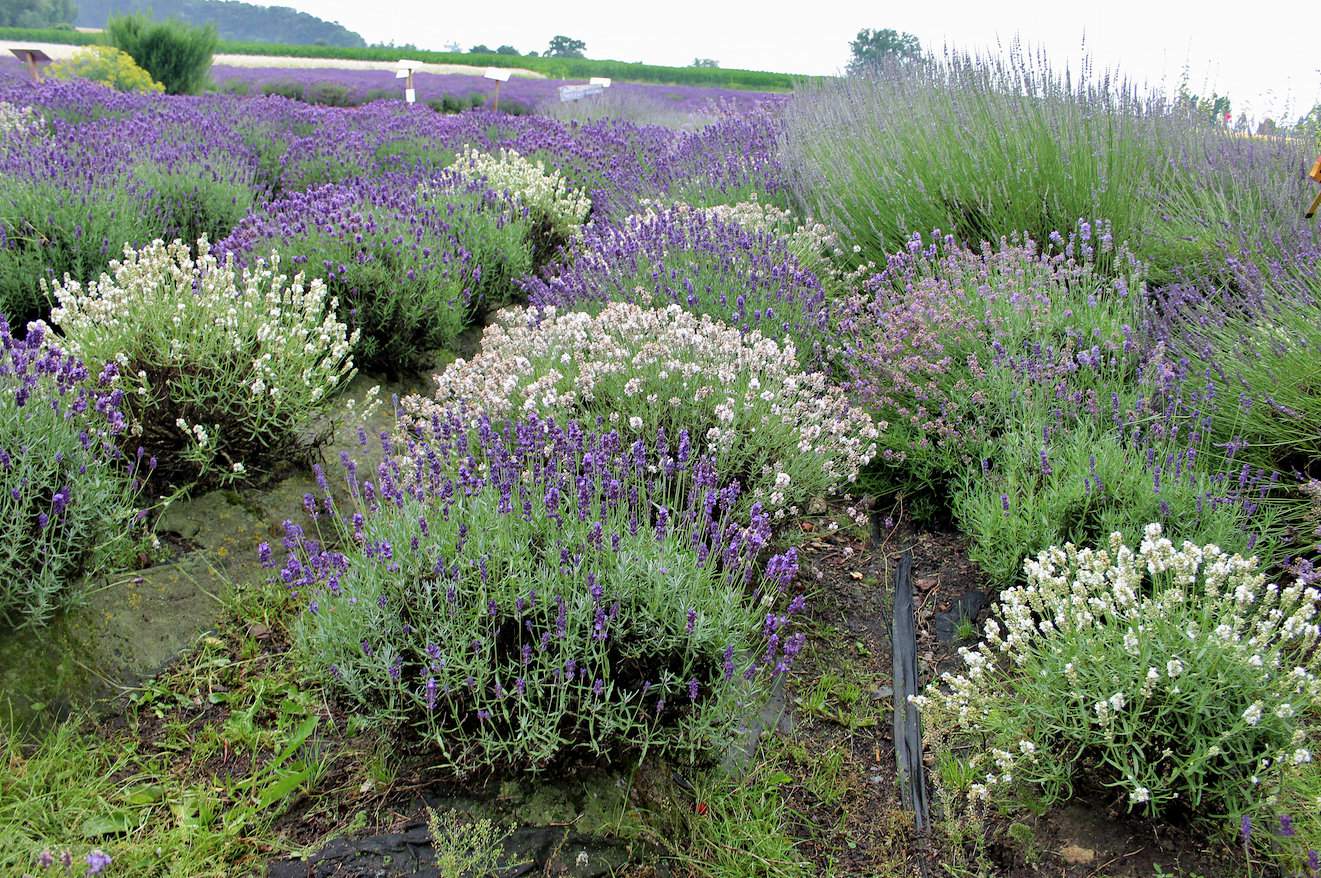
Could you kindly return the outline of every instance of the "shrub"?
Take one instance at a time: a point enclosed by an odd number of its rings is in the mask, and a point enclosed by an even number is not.
[[[14,337],[5,318],[0,318],[0,535],[0,627],[41,625],[58,609],[78,597],[77,579],[121,562],[141,538],[134,524],[132,471],[144,467],[141,455],[123,461],[116,444],[126,431],[122,391],[118,389],[113,365],[94,380],[80,361],[47,342],[45,331],[38,325],[21,340]]]
[[[751,200],[728,205],[723,204],[702,208],[691,208],[681,201],[668,206],[658,202],[643,201],[644,216],[651,217],[666,210],[682,211],[691,209],[723,222],[736,224],[751,232],[772,234],[781,237],[789,251],[802,265],[823,281],[830,279],[833,292],[842,291],[846,286],[846,277],[840,265],[842,253],[837,236],[822,224],[809,220],[802,224],[790,210],[759,200],[754,191]]]
[[[140,93],[161,93],[166,88],[135,62],[129,53],[109,45],[91,45],[80,48],[69,58],[52,63],[47,72],[51,77],[64,80],[83,79],[102,83],[121,92]]]
[[[242,162],[218,156],[205,166],[199,163],[184,162],[171,166],[150,162],[139,163],[132,170],[133,188],[141,203],[140,211],[155,218],[153,225],[165,238],[195,241],[201,238],[213,239],[227,235],[250,210],[256,200],[256,182],[251,168]]]
[[[980,464],[982,448],[1019,423],[1025,409],[1048,415],[1057,405],[1073,416],[1110,415],[1118,392],[1125,407],[1131,403],[1138,366],[1143,283],[1140,270],[1123,251],[1116,253],[1107,225],[1083,223],[1068,240],[1056,234],[1045,242],[1002,239],[996,248],[963,249],[950,236],[927,243],[914,235],[906,248],[886,259],[885,268],[838,308],[837,360],[849,393],[876,418],[889,423],[877,469],[878,489],[885,493],[944,492],[949,479]]]
[[[760,563],[771,532],[768,519],[754,505],[750,521],[733,517],[737,488],[722,488],[708,458],[673,454],[664,441],[627,443],[616,433],[589,433],[572,423],[564,427],[532,417],[498,429],[485,420],[474,433],[462,417],[439,417],[400,447],[388,444],[387,454],[404,458],[381,466],[376,482],[364,482],[350,463],[347,473],[355,509],[339,511],[330,520],[346,531],[343,551],[334,551],[287,522],[288,556],[279,574],[306,607],[295,628],[295,650],[362,718],[410,728],[448,764],[465,771],[497,764],[535,769],[568,757],[615,758],[630,752],[682,752],[720,741],[769,680],[787,667],[803,638],[788,631],[789,616],[802,601],[780,610],[797,566],[793,550]]]
[[[533,307],[596,309],[608,302],[620,300],[659,307],[672,302],[690,311],[719,319],[745,332],[760,331],[766,338],[791,340],[804,363],[822,363],[829,324],[829,311],[824,290],[815,275],[798,263],[778,234],[752,230],[699,211],[674,208],[644,216],[632,217],[619,224],[592,224],[574,253],[523,284]]]
[[[1101,549],[1051,548],[1025,563],[1026,584],[1005,591],[981,646],[963,650],[964,673],[944,675],[918,701],[950,750],[976,780],[954,791],[974,801],[1051,804],[1068,800],[1083,786],[1108,790],[1127,809],[1171,819],[1218,821],[1225,836],[1233,836],[1242,814],[1261,824],[1277,794],[1311,771],[1317,743],[1310,723],[1321,700],[1316,616],[1321,590],[1298,581],[1284,587],[1266,584],[1255,560],[1186,542],[1178,549],[1151,523],[1136,553],[1115,533]]]
[[[1229,551],[1256,552],[1273,564],[1281,560],[1286,543],[1278,510],[1262,496],[1272,488],[1271,475],[1256,469],[1225,474],[1205,442],[1173,441],[1127,433],[1106,424],[1086,421],[1057,430],[1038,418],[1025,417],[1021,425],[984,446],[985,468],[970,467],[956,483],[951,497],[954,519],[969,538],[969,555],[999,587],[1011,584],[1021,569],[1020,559],[1053,544],[1099,542],[1108,533],[1142,527],[1142,521],[1159,521],[1176,538],[1215,543]]]
[[[750,502],[760,503],[778,519],[796,505],[846,488],[874,453],[878,428],[820,373],[803,373],[791,344],[782,346],[753,332],[745,335],[708,317],[699,318],[674,305],[655,311],[628,303],[610,303],[596,317],[580,312],[547,315],[541,323],[529,324],[527,312],[513,308],[484,332],[480,352],[470,361],[458,359],[436,378],[435,398],[408,397],[401,407],[423,425],[456,405],[497,420],[532,413],[617,430],[628,439],[662,434],[678,440],[681,453],[688,453],[690,440],[698,451],[712,454],[723,477],[740,481]]]
[[[533,225],[533,252],[535,261],[539,264],[565,245],[577,239],[591,209],[591,201],[587,196],[574,191],[557,170],[548,170],[543,163],[530,161],[511,149],[503,149],[492,155],[469,147],[459,154],[451,169],[463,179],[482,182],[492,190],[507,193],[529,212]]]
[[[959,54],[884,67],[874,74],[822,81],[797,91],[785,111],[786,170],[801,200],[839,234],[846,246],[860,246],[862,259],[883,263],[886,254],[904,246],[911,233],[941,228],[971,247],[1020,230],[1041,241],[1052,231],[1069,228],[1081,217],[1102,216],[1113,222],[1117,239],[1138,243],[1154,214],[1152,193],[1175,157],[1210,136],[1206,125],[1195,126],[1158,94],[1146,93],[1122,79],[1056,73],[1043,61],[1016,52],[1004,61]]]
[[[290,81],[291,82],[270,82],[261,84],[261,94],[268,96],[274,95],[300,101],[305,101],[305,87],[302,83]]]
[[[106,26],[106,33],[112,45],[128,54],[171,94],[197,94],[202,92],[209,81],[211,62],[218,43],[218,35],[214,25],[192,26],[176,20],[153,21],[146,15],[111,16]]]
[[[319,82],[310,86],[306,91],[305,98],[309,103],[328,106],[343,107],[350,107],[356,104],[352,90],[348,87],[339,83],[325,82]]]
[[[41,283],[56,280],[66,273],[76,278],[90,278],[106,267],[113,242],[137,242],[147,234],[151,219],[144,214],[141,205],[125,187],[115,185],[68,188],[53,180],[25,180],[12,176],[0,177],[0,311],[17,325],[44,315],[51,305]]]
[[[245,260],[275,247],[291,264],[321,278],[343,306],[348,323],[360,334],[354,356],[362,367],[395,373],[428,366],[436,349],[453,344],[486,294],[508,297],[507,291],[492,288],[503,275],[529,267],[524,227],[499,221],[499,198],[451,186],[450,192],[420,192],[408,177],[373,180],[361,179],[286,196],[245,219],[218,248]],[[489,205],[494,214],[479,218]]]
[[[281,273],[279,254],[239,273],[230,260],[219,263],[205,239],[198,241],[196,261],[185,244],[155,241],[137,250],[125,248],[124,259],[111,262],[109,273],[86,285],[69,279],[53,288],[58,304],[50,316],[67,338],[71,350],[90,364],[118,366],[125,391],[124,409],[133,426],[130,441],[150,448],[158,455],[162,474],[184,482],[225,482],[266,469],[306,442],[309,429],[332,395],[353,374],[350,347],[356,340],[336,317],[337,302],[317,279],[305,285],[301,273],[291,280]]]

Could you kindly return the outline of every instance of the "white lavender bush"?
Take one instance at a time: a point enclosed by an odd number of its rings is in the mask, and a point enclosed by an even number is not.
[[[695,315],[676,305],[655,309],[614,301],[595,314],[547,310],[537,324],[524,309],[508,309],[484,332],[481,349],[472,360],[458,359],[436,377],[435,397],[408,397],[401,404],[415,422],[426,423],[457,404],[497,420],[529,413],[579,420],[584,426],[617,429],[627,437],[650,436],[663,429],[675,443],[688,442],[714,454],[722,475],[741,480],[749,502],[760,502],[778,518],[809,500],[846,489],[874,454],[880,428],[820,373],[802,371],[791,343],[778,343],[755,332],[744,333],[709,317]]]
[[[113,362],[119,368],[134,446],[142,445],[159,458],[159,471],[172,479],[225,482],[267,466],[306,441],[309,428],[337,389],[353,374],[350,350],[355,341],[336,314],[337,301],[328,296],[322,281],[281,274],[278,254],[240,273],[230,260],[220,263],[202,238],[195,260],[186,244],[158,240],[111,263],[110,272],[85,286],[70,277],[53,289],[58,304],[50,316],[66,338],[71,351],[96,369]]]
[[[574,190],[558,170],[547,168],[543,162],[530,160],[511,149],[502,149],[495,153],[486,153],[467,146],[458,156],[451,168],[461,179],[472,181],[482,180],[494,191],[506,193],[527,211],[533,223],[534,254],[539,263],[560,247],[576,239],[591,210],[591,201],[585,194]]]
[[[1002,592],[997,619],[986,622],[984,641],[975,649],[963,649],[964,673],[944,675],[914,700],[925,711],[925,724],[942,738],[948,787],[974,805],[1063,801],[1080,788],[1108,789],[1123,808],[1153,815],[1218,819],[1231,834],[1243,818],[1259,823],[1274,820],[1279,806],[1315,769],[1317,708],[1321,707],[1317,614],[1321,590],[1300,577],[1284,587],[1268,583],[1255,560],[1227,554],[1215,546],[1175,545],[1152,523],[1136,552],[1116,532],[1104,548],[1051,547],[1024,564],[1027,583]]]

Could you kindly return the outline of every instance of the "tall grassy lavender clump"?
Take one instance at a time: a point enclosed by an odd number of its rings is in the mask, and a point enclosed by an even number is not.
[[[911,233],[936,228],[948,230],[959,242],[973,246],[1021,230],[1041,242],[1051,231],[1069,228],[1081,217],[1103,216],[1113,223],[1117,239],[1138,243],[1153,214],[1151,193],[1171,166],[1170,157],[1184,151],[1203,134],[1158,94],[1086,69],[1077,77],[1054,71],[1044,59],[1016,51],[1002,60],[958,53],[884,68],[872,76],[836,79],[801,89],[785,109],[783,162],[797,197],[833,228],[847,246],[859,246],[862,259],[884,264],[885,255],[904,246]]]
[[[641,751],[691,751],[720,739],[771,679],[786,669],[804,639],[789,624],[803,601],[787,594],[798,565],[794,551],[769,557],[770,520],[756,505],[747,519],[734,515],[739,490],[722,484],[709,458],[695,455],[685,435],[626,442],[615,432],[595,433],[531,416],[498,428],[485,420],[475,429],[456,411],[417,430],[401,445],[385,441],[386,461],[371,475],[344,458],[351,508],[337,508],[323,479],[324,498],[306,498],[322,533],[311,534],[287,523],[280,577],[305,609],[295,628],[295,651],[361,716],[390,727],[406,728],[459,771],[502,765],[534,769],[572,757],[612,758]],[[281,564],[264,545],[266,564]]]
[[[1246,256],[1231,263],[1235,272],[1229,288],[1210,288],[1207,284],[1173,286],[1160,291],[1164,317],[1161,327],[1163,366],[1184,381],[1181,389],[1190,404],[1201,405],[1211,414],[1210,430],[1216,443],[1254,464],[1321,478],[1321,283],[1316,274],[1318,254],[1314,251],[1262,268]]]
[[[792,341],[805,365],[821,364],[829,327],[829,306],[820,280],[796,259],[785,240],[776,232],[756,229],[701,211],[670,207],[655,213],[631,217],[618,224],[596,224],[586,229],[580,246],[562,261],[549,267],[541,276],[527,279],[523,284],[533,308],[597,310],[610,301],[624,301],[650,307],[662,307],[672,303],[699,315],[707,315],[745,332],[759,331],[766,338]]]
[[[598,314],[545,311],[540,321],[530,321],[528,311],[512,308],[484,332],[480,351],[472,360],[458,359],[437,376],[434,398],[408,397],[401,405],[413,420],[424,425],[460,405],[475,417],[506,418],[529,412],[562,420],[569,418],[619,431],[628,441],[658,434],[691,436],[693,449],[713,456],[722,475],[743,485],[745,506],[759,502],[777,521],[817,498],[847,490],[875,453],[877,437],[885,428],[854,407],[823,373],[803,370],[792,345],[741,331],[705,316],[699,318],[676,305],[654,310],[625,302],[611,302]]]
[[[81,361],[48,342],[45,330],[37,325],[22,340],[14,337],[6,320],[0,316],[0,572],[0,628],[42,624],[62,606],[77,598],[76,580],[121,562],[143,537],[134,524],[135,477],[146,474],[152,462],[140,453],[126,460],[117,448],[128,427],[114,364],[93,378]]]

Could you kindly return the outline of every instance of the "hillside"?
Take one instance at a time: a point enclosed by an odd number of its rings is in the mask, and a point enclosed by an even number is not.
[[[144,11],[158,18],[175,17],[193,24],[214,23],[222,39],[236,41],[257,41],[342,47],[360,47],[366,44],[360,35],[336,23],[285,6],[265,6],[231,0],[78,0],[76,24],[81,27],[104,27],[110,15]]]

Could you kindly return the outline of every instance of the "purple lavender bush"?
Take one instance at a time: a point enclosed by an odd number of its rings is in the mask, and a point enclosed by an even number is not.
[[[1052,545],[1100,540],[1157,521],[1177,536],[1281,561],[1282,526],[1273,504],[1263,502],[1275,486],[1271,472],[1226,458],[1211,443],[1206,409],[1166,403],[1167,373],[1150,361],[1144,329],[1147,319],[1143,271],[1123,247],[1115,247],[1108,224],[1082,223],[1070,236],[1052,235],[1046,243],[1008,239],[972,252],[948,237],[927,244],[917,236],[839,310],[837,361],[852,395],[872,417],[890,424],[865,484],[881,495],[898,496],[918,517],[950,515],[970,539],[969,555],[999,584],[1009,585],[1020,576],[1022,558]]]
[[[216,249],[246,262],[277,249],[295,269],[323,280],[353,329],[360,333],[355,358],[365,368],[393,373],[428,366],[435,350],[454,343],[477,309],[506,302],[512,289],[510,278],[530,271],[529,224],[524,214],[503,197],[450,177],[422,188],[409,175],[394,174],[381,178],[359,178],[285,196],[244,219]]]
[[[294,628],[296,653],[357,715],[418,740],[460,772],[499,765],[535,770],[572,757],[615,759],[642,751],[689,752],[722,738],[770,680],[785,670],[803,642],[789,624],[803,602],[787,594],[797,569],[796,554],[769,555],[770,520],[756,505],[747,521],[732,515],[739,489],[722,484],[709,459],[691,455],[683,436],[625,443],[616,432],[597,433],[532,417],[498,427],[485,420],[475,431],[461,412],[438,417],[397,445],[382,437],[387,461],[370,474],[343,458],[352,508],[338,508],[323,477],[323,499],[309,494],[305,504],[317,519],[315,534],[287,522],[283,563],[264,545],[261,553],[305,609]]]
[[[126,460],[117,448],[128,429],[114,365],[93,377],[81,362],[49,342],[42,327],[35,327],[22,339],[14,337],[6,320],[0,316],[0,571],[0,628],[42,625],[61,607],[78,598],[78,579],[123,562],[143,537],[135,522],[136,475],[145,474],[153,463],[139,455]]]
[[[531,307],[597,311],[609,301],[627,301],[654,308],[674,303],[699,315],[708,315],[746,332],[757,330],[766,338],[792,340],[805,366],[821,363],[830,322],[825,292],[818,278],[796,259],[784,238],[770,231],[751,229],[731,220],[703,212],[680,209],[665,209],[647,215],[631,217],[620,223],[588,226],[580,246],[567,258],[524,282]]]
[[[118,94],[93,85],[58,84],[29,91],[44,102],[33,105],[49,116],[50,137],[30,137],[0,153],[0,310],[17,325],[42,315],[51,304],[40,283],[60,281],[66,273],[81,281],[93,279],[126,244],[141,245],[157,237],[192,239],[226,234],[251,206],[258,194],[254,157],[237,132],[223,120],[187,103],[159,98],[128,115],[94,116],[95,106],[118,107]],[[67,120],[56,112],[67,105],[93,115],[92,119]]]

